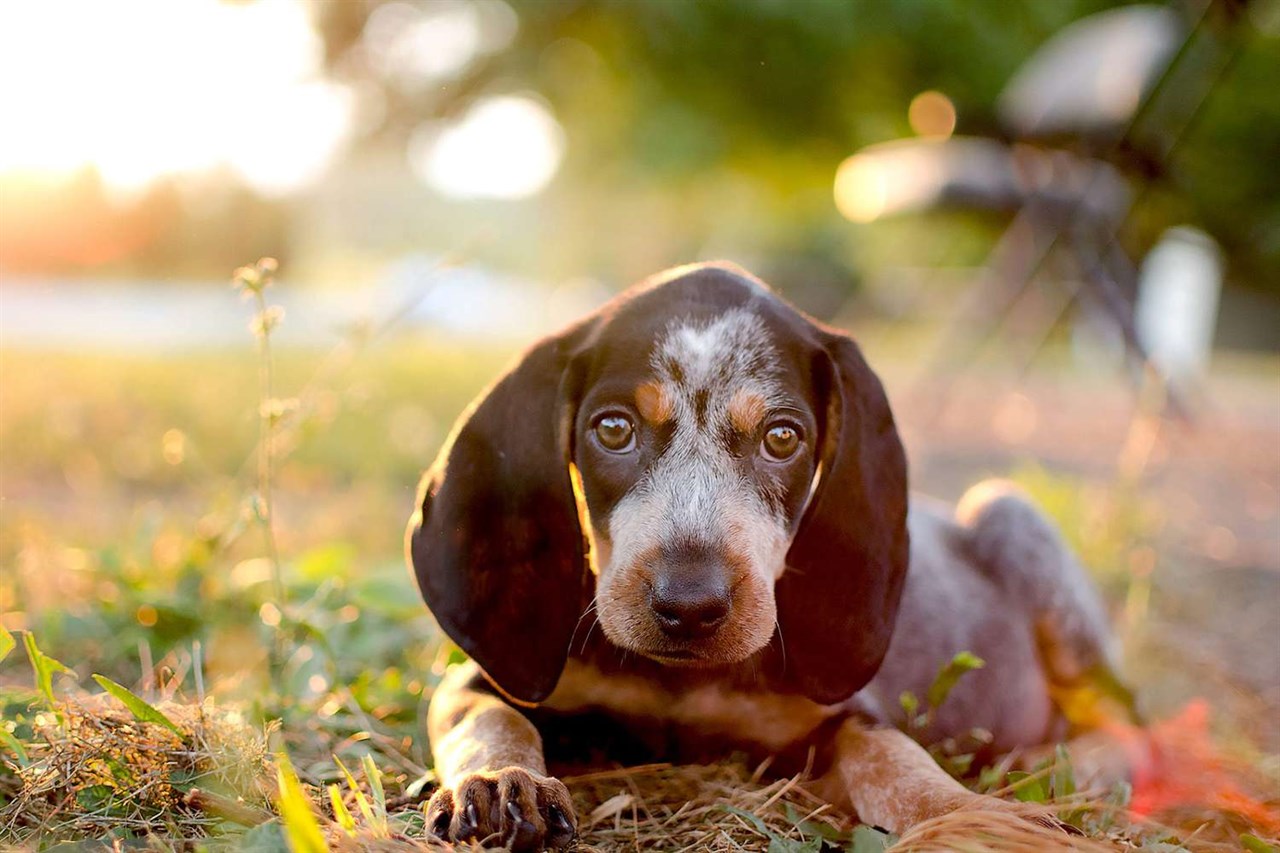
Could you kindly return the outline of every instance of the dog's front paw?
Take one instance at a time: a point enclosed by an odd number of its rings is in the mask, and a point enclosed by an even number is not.
[[[468,774],[449,787],[442,787],[432,796],[427,809],[427,827],[431,834],[444,841],[463,841],[476,840],[485,845],[504,846],[520,853],[545,849],[559,850],[567,846],[576,836],[576,817],[568,790],[559,780],[516,767],[501,770]]]

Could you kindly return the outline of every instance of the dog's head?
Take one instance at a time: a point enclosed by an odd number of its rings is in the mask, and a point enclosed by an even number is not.
[[[781,667],[774,684],[828,703],[848,697],[873,676],[887,649],[907,564],[905,459],[881,385],[849,337],[812,322],[743,271],[723,265],[700,265],[672,270],[636,287],[573,327],[536,345],[464,414],[424,481],[409,532],[410,556],[424,597],[443,628],[514,699],[536,703],[550,694],[568,657],[571,638],[597,618],[607,638],[624,649],[673,666],[712,667],[742,662],[775,642]]]

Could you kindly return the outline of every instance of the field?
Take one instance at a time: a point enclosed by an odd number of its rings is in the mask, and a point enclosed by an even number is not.
[[[84,838],[147,839],[149,844],[313,848],[422,838],[420,800],[432,783],[430,754],[417,723],[434,686],[457,654],[436,631],[407,575],[400,542],[417,480],[457,414],[511,355],[501,347],[403,334],[351,339],[334,351],[289,350],[270,355],[272,393],[260,388],[263,358],[246,332],[244,349],[167,355],[0,350],[0,615],[16,649],[0,633],[0,844],[36,848]],[[1014,795],[1057,802],[1062,812],[1116,849],[1268,849],[1260,839],[1280,833],[1280,643],[1274,614],[1280,597],[1279,369],[1274,360],[1219,359],[1194,431],[1135,414],[1131,394],[1116,376],[1081,378],[1052,362],[1019,379],[983,363],[962,376],[914,382],[917,342],[868,330],[868,349],[887,377],[912,456],[916,486],[952,500],[979,475],[1013,476],[1036,494],[1063,526],[1114,605],[1131,675],[1170,743],[1183,744],[1202,802],[1162,801],[1166,829],[1129,823],[1120,791],[1088,799],[1072,794],[1061,767],[1022,784]],[[892,840],[826,813],[791,780],[756,780],[751,767],[608,771],[575,782],[587,849],[881,850]],[[1226,779],[1239,786],[1240,800],[1213,799]],[[1000,789],[1006,781],[973,770],[972,783]],[[114,683],[124,703],[103,694],[94,674]]]

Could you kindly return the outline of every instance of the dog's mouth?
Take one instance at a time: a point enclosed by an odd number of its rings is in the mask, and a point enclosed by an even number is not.
[[[611,643],[627,651],[665,666],[692,669],[731,666],[746,660],[768,644],[776,618],[770,589],[764,583],[748,583],[753,578],[739,579],[728,590],[730,601],[727,614],[712,613],[706,616],[690,607],[678,620],[671,612],[654,606],[652,589],[643,573],[636,571],[620,575],[607,573],[601,580],[608,587],[597,590],[597,617],[604,634]]]
[[[690,650],[678,650],[647,651],[641,653],[661,663],[679,666],[696,666],[700,664],[704,665],[710,663],[706,656]]]
[[[734,649],[725,647],[723,643],[712,642],[703,644],[673,645],[661,645],[656,647],[634,646],[630,649],[644,657],[667,666],[679,668],[711,668],[735,664],[742,660],[743,656],[736,654]]]

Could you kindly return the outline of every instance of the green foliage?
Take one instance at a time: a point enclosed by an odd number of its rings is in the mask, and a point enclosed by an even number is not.
[[[1015,797],[1022,802],[1045,804],[1050,797],[1048,788],[1044,783],[1043,776],[1023,771],[1012,771],[1007,774],[1007,782]]]
[[[26,750],[22,742],[2,724],[0,724],[0,746],[4,746],[14,754],[19,766],[24,768],[30,765],[30,760]]]
[[[0,663],[5,659],[15,646],[15,642],[11,633],[0,624]]]
[[[182,732],[165,714],[136,695],[123,686],[101,675],[93,674],[93,679],[108,693],[123,703],[136,719],[142,722],[149,722],[158,724],[181,736]]]
[[[944,703],[960,679],[967,673],[985,666],[985,661],[970,652],[962,650],[940,668],[926,691],[926,700],[922,709],[920,700],[912,691],[904,691],[899,698],[907,731],[922,738],[931,725],[938,710]],[[974,757],[973,750],[990,741],[990,734],[979,729],[973,729],[964,743],[950,738],[930,745],[929,751],[944,769],[957,779],[968,776]]]
[[[848,853],[882,853],[898,841],[897,837],[870,826],[864,825],[858,825],[852,832],[851,842],[847,847]]]
[[[1277,853],[1277,847],[1266,842],[1256,836],[1247,834],[1241,834],[1239,838],[1242,848],[1250,853]]]
[[[849,853],[882,853],[897,841],[896,837],[869,826],[861,825],[846,833],[840,832],[826,824],[805,820],[789,804],[784,812],[797,831],[799,838],[784,837],[773,830],[757,815],[743,809],[725,804],[721,809],[742,819],[768,841],[767,853],[829,853],[837,850]]]
[[[1110,809],[1096,810],[1079,801],[1073,767],[1065,746],[1058,743],[1053,756],[1038,763],[1031,772],[1010,771],[1004,779],[1017,800],[1024,802],[1057,806],[1057,816],[1063,822],[1084,830],[1103,830],[1110,827],[1117,811],[1128,805],[1128,786],[1120,786],[1114,793]]]
[[[278,820],[272,820],[263,823],[251,829],[240,837],[235,844],[236,849],[242,853],[295,853],[289,842],[289,837],[283,824]]]
[[[960,679],[967,673],[985,666],[984,660],[968,651],[962,650],[940,668],[926,692],[926,703],[922,712],[919,698],[910,691],[904,691],[898,699],[904,712],[909,730],[922,730],[930,724],[937,709],[942,706]]]
[[[379,771],[370,756],[364,755],[361,761],[372,796],[372,802],[363,792],[354,776],[340,759],[334,756],[334,762],[342,773],[355,799],[366,828],[373,833],[375,837],[384,838],[389,835],[385,793],[382,786]]]
[[[55,673],[74,674],[72,670],[61,662],[43,653],[38,647],[33,632],[27,631],[24,635],[24,642],[28,657],[35,675],[35,680],[37,688],[50,707],[54,707],[57,701],[52,688],[52,678]]]
[[[926,698],[930,708],[936,709],[941,707],[960,678],[967,673],[985,666],[985,661],[968,651],[960,651],[938,673],[927,691]]]
[[[769,828],[759,816],[738,807],[727,805],[722,805],[723,810],[735,815],[748,823],[760,834],[768,839],[768,853],[818,853],[822,848],[824,841],[820,838],[803,839],[798,840],[785,838],[778,835]]]

